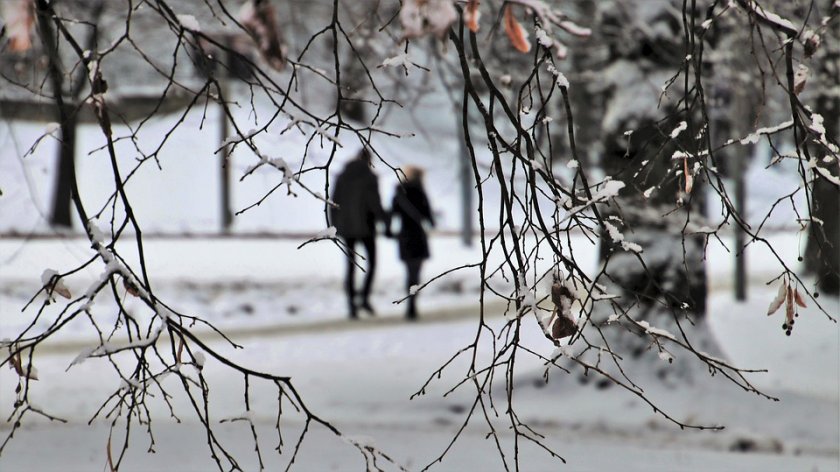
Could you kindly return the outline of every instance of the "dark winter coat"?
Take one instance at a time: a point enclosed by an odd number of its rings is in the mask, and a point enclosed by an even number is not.
[[[429,251],[426,232],[422,223],[427,220],[434,227],[434,222],[427,196],[420,182],[408,182],[397,186],[390,213],[390,218],[386,228],[390,229],[390,219],[397,217],[400,221],[400,230],[397,236],[399,247],[399,255],[402,260],[425,259],[429,257]]]
[[[336,180],[332,200],[338,207],[330,207],[330,222],[336,229],[339,236],[346,238],[365,238],[375,236],[375,226],[377,220],[384,220],[385,216],[380,197],[377,178],[370,168],[367,162],[360,159],[356,159],[348,163]]]

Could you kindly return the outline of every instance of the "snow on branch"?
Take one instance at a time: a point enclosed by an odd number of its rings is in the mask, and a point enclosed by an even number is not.
[[[604,182],[601,188],[592,194],[592,198],[584,204],[569,208],[567,213],[562,220],[557,223],[559,225],[567,221],[572,217],[577,214],[595,204],[605,202],[610,199],[616,197],[621,189],[625,187],[624,182],[617,180],[609,180]]]
[[[793,126],[793,120],[789,120],[775,126],[759,128],[752,133],[739,140],[741,145],[753,144],[757,143],[761,135],[771,135],[791,127]],[[735,141],[730,140],[725,144],[730,144]]]
[[[630,252],[639,253],[643,252],[643,248],[639,245],[625,240],[625,236],[612,224],[604,220],[604,225],[610,237],[615,243],[619,244],[625,250]]]
[[[531,10],[540,21],[544,25],[554,24],[570,34],[580,37],[587,37],[591,36],[591,29],[579,25],[569,19],[559,10],[552,9],[547,2],[540,0],[509,0],[508,3],[521,5]]]
[[[784,33],[790,37],[794,37],[798,34],[798,30],[791,21],[765,9],[754,0],[738,0],[739,5],[754,16],[759,22]]]
[[[180,14],[176,16],[182,27],[186,30],[194,32],[201,32],[201,26],[198,20],[192,15]]]

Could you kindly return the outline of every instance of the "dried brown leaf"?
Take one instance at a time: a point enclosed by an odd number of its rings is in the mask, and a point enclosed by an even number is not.
[[[787,292],[786,301],[786,321],[789,327],[794,318],[795,311],[794,306],[794,287],[789,287]]]
[[[505,5],[504,18],[504,29],[514,48],[521,52],[526,53],[530,51],[531,45],[527,38],[528,34],[514,16],[512,10],[511,5]]]
[[[690,194],[692,190],[693,186],[693,177],[689,169],[688,164],[688,159],[683,159],[684,163],[685,187],[685,193]]]
[[[565,316],[556,309],[554,315],[552,318],[549,326],[551,337],[556,340],[559,340],[575,334],[577,330],[574,321]]]
[[[21,354],[22,353],[18,352],[10,359],[10,367],[16,372],[19,377],[23,378],[27,378],[31,380],[40,380],[37,374],[37,370],[31,363],[24,368],[22,363]]]
[[[139,292],[136,286],[126,278],[125,277],[121,280],[123,280],[123,284],[125,289],[126,289],[127,293],[131,294],[132,296],[139,297]]]
[[[109,435],[106,447],[107,463],[108,467],[111,472],[116,472],[117,469],[115,468],[112,455],[111,448],[111,436]]]
[[[479,24],[480,12],[479,10],[480,0],[469,0],[466,7],[465,12],[465,22],[470,31],[477,32],[479,28]]]
[[[9,39],[8,48],[10,52],[19,53],[25,52],[32,47],[32,34],[35,21],[34,4],[32,0],[17,0],[15,3],[9,2],[4,6],[9,10],[4,12],[7,17],[6,32]]]
[[[811,31],[806,31],[804,37],[806,37],[804,44],[804,52],[805,58],[809,58],[813,56],[815,52],[819,49],[821,42],[821,37],[817,34]]]
[[[551,299],[555,306],[553,313],[547,328],[552,339],[558,340],[575,334],[577,330],[571,311],[572,304],[576,297],[562,281],[556,281],[552,284],[551,291]]]
[[[804,300],[804,299],[799,292],[798,289],[794,289],[794,299],[797,305],[798,305],[803,308],[806,308],[807,306]]]
[[[20,351],[10,358],[10,368],[14,370],[19,376],[23,376],[23,370],[21,364]]]
[[[809,76],[809,70],[807,66],[803,65],[799,65],[796,70],[794,76],[794,89],[793,91],[795,95],[799,95],[804,89],[807,83]]]
[[[787,282],[784,280],[782,284],[779,288],[777,295],[771,303],[768,309],[767,314],[768,316],[772,315],[780,308],[784,301],[786,297],[787,291]]]
[[[276,70],[282,70],[286,62],[286,55],[275,8],[270,2],[249,1],[245,3],[240,11],[240,22],[255,42],[260,53],[269,65]]]
[[[177,362],[180,363],[182,362],[182,354],[184,347],[184,343],[183,338],[179,338],[179,344],[177,352]]]
[[[58,294],[67,299],[71,299],[72,295],[68,288],[60,281],[56,283],[55,287],[53,287],[52,291]]]

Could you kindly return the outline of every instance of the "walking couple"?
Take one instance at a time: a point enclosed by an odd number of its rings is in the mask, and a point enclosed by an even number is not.
[[[351,319],[357,319],[359,308],[375,314],[369,300],[376,267],[376,224],[379,220],[384,223],[386,237],[394,237],[390,227],[395,218],[401,222],[397,238],[400,258],[406,266],[406,290],[408,295],[407,320],[417,320],[416,295],[410,293],[410,288],[419,284],[422,262],[430,256],[424,221],[434,227],[434,221],[428,200],[422,184],[422,170],[412,166],[403,167],[389,212],[384,210],[381,203],[377,178],[371,168],[371,155],[365,147],[344,169],[336,180],[332,200],[337,206],[330,206],[330,221],[345,244],[348,263],[345,278],[345,291],[348,299],[349,315]],[[367,264],[361,292],[356,292],[355,279],[356,266],[362,267],[356,261],[356,249],[359,244],[364,247]]]

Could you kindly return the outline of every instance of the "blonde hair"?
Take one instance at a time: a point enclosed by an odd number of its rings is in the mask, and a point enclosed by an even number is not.
[[[402,175],[400,180],[404,182],[416,182],[421,180],[425,171],[421,168],[416,166],[408,165],[401,168]]]

